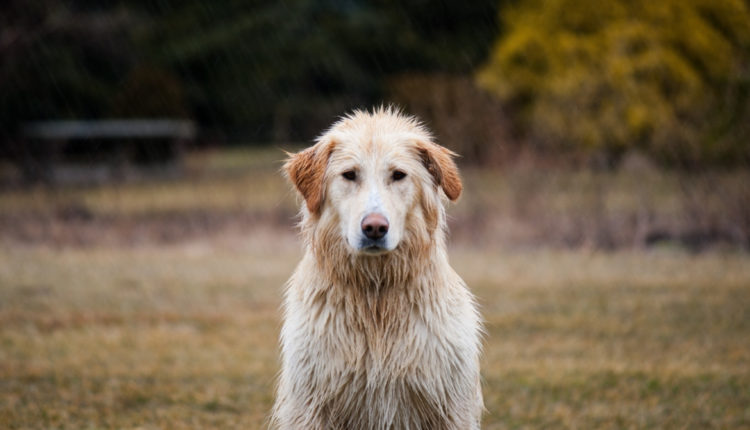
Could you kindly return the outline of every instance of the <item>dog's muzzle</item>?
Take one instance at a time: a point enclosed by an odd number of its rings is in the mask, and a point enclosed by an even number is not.
[[[370,253],[381,253],[387,250],[386,245],[386,237],[389,227],[389,223],[385,216],[379,213],[372,213],[365,216],[361,223],[361,229],[363,236],[364,236],[360,242],[360,250]]]

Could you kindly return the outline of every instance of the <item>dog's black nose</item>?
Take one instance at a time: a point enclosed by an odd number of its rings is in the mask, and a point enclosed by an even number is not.
[[[361,228],[366,237],[373,240],[378,240],[385,236],[388,232],[389,224],[386,218],[382,214],[374,213],[366,216],[362,221]]]

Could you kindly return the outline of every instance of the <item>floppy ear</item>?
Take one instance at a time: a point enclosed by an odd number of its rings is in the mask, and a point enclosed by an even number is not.
[[[307,207],[310,213],[317,213],[319,210],[324,198],[324,190],[323,183],[329,157],[332,150],[332,145],[319,143],[296,154],[289,154],[289,157],[284,165],[284,168],[290,180],[306,201]]]
[[[435,180],[437,185],[441,186],[447,196],[451,201],[455,201],[460,195],[462,190],[462,184],[457,167],[452,158],[458,155],[457,154],[439,145],[429,142],[417,141],[417,148],[424,164]]]

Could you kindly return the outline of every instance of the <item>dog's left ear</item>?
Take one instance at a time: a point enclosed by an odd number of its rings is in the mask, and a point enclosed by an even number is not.
[[[318,212],[324,200],[324,190],[323,183],[329,157],[332,150],[332,144],[329,142],[319,142],[319,143],[298,153],[290,154],[284,166],[284,168],[290,180],[305,200],[309,212],[314,214]]]
[[[451,201],[455,201],[460,195],[462,191],[462,184],[457,167],[453,159],[457,154],[443,147],[428,141],[417,141],[417,148],[424,164],[435,180],[437,185],[441,186],[447,196]]]

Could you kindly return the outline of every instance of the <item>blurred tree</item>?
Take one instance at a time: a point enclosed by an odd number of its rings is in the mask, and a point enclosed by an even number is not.
[[[130,118],[185,118],[190,116],[186,107],[182,88],[178,79],[168,71],[145,65],[140,65],[133,68],[112,98],[110,111],[113,117]]]
[[[127,33],[133,17],[127,10],[110,5],[108,9],[82,8],[78,1],[62,2],[50,0],[8,0],[3,4],[0,16],[0,98],[0,140],[5,140],[16,131],[22,121],[53,118],[88,117],[99,117],[108,107],[108,98],[113,92],[121,71],[130,65],[130,52]]]
[[[504,34],[497,40],[489,61],[478,73],[478,82],[509,104],[521,120],[529,138],[540,145],[589,148],[615,159],[628,148],[639,148],[663,160],[692,164],[706,161],[734,163],[750,161],[750,9],[744,0],[611,0],[523,0],[503,10]]]
[[[244,136],[250,135],[260,139],[308,139],[345,110],[381,101],[387,77],[395,73],[430,70],[469,73],[482,60],[494,37],[496,29],[496,1],[486,0],[458,4],[454,2],[417,0],[398,2],[387,0],[368,1],[362,0],[295,0],[273,1],[216,0],[211,2],[191,0],[177,3],[140,1],[135,2],[153,21],[136,33],[135,41],[144,60],[175,72],[182,78],[190,103],[202,124],[238,128]]]
[[[183,1],[121,0],[6,0],[0,14],[0,126],[0,140],[8,142],[23,121],[59,118],[98,118],[115,115],[184,114],[196,118],[203,127],[226,131],[241,140],[308,139],[346,110],[383,101],[389,76],[411,72],[472,73],[491,45],[496,33],[497,0],[481,0],[465,3],[419,0],[398,1],[390,0],[187,0]]]
[[[502,103],[486,91],[478,87],[470,75],[437,74],[433,73],[426,74],[409,73],[395,76],[389,80],[389,94],[393,100],[426,123],[434,134],[439,143],[459,153],[463,162],[496,166],[518,158],[520,148],[517,140],[510,135],[510,128],[507,122]]]

